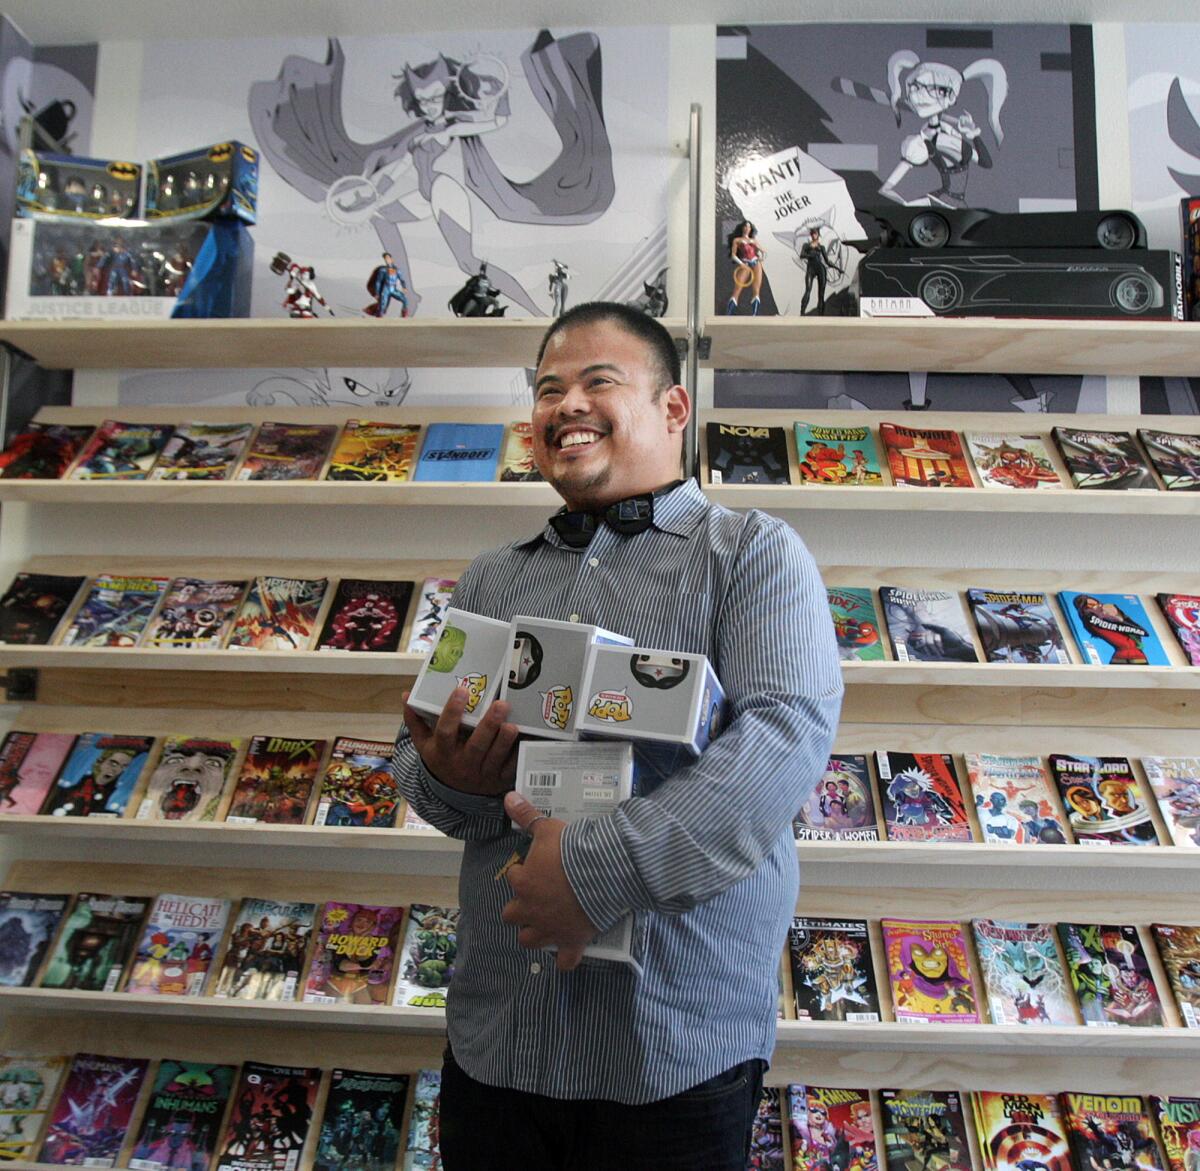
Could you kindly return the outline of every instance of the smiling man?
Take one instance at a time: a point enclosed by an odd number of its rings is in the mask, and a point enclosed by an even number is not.
[[[446,1171],[634,1171],[673,1168],[743,1171],[763,1072],[774,1045],[780,955],[799,886],[791,820],[823,772],[838,716],[843,685],[824,588],[812,559],[791,527],[759,511],[741,515],[708,503],[695,482],[678,480],[684,432],[691,408],[672,339],[658,322],[622,305],[590,302],[570,310],[550,327],[539,352],[532,419],[536,465],[566,503],[540,532],[473,560],[454,591],[455,606],[506,621],[517,613],[591,623],[628,635],[639,646],[708,654],[729,697],[729,725],[698,761],[677,753],[638,753],[638,794],[610,815],[570,824],[543,816],[513,792],[517,733],[498,701],[470,733],[460,725],[466,694],[457,691],[433,724],[408,707],[392,763],[401,787],[421,817],[465,843],[460,880],[461,917],[441,1095],[441,1145]],[[633,915],[639,967],[581,958],[584,945],[625,915]],[[496,876],[526,834],[533,838],[525,861]]]

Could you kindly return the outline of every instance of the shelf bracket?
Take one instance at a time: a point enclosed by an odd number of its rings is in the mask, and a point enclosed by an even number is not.
[[[32,668],[10,668],[5,674],[5,696],[6,702],[32,702],[37,700],[39,670]]]

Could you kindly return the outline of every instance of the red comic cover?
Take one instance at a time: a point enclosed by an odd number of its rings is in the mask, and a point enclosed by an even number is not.
[[[50,424],[32,422],[26,430],[15,436],[0,456],[0,478],[59,479],[63,477],[95,429],[90,426]]]
[[[895,841],[971,841],[973,836],[951,755],[942,753],[913,753],[878,751],[876,756],[881,795],[888,839]]]
[[[309,1129],[320,1077],[319,1069],[268,1065],[255,1062],[245,1062],[233,1094],[233,1102],[220,1147],[216,1171],[297,1171]]]
[[[1008,1092],[977,1091],[971,1097],[978,1142],[986,1171],[1042,1171],[1072,1171],[1066,1130],[1057,1099],[1052,1095],[1016,1091]]]
[[[954,430],[914,428],[885,422],[880,425],[880,434],[895,486],[970,488],[974,486],[960,437]]]
[[[339,650],[362,652],[393,652],[398,650],[399,641],[414,587],[412,581],[349,579],[342,579],[338,584],[318,640],[317,649],[322,651]]]
[[[882,919],[881,923],[896,1021],[979,1023],[978,998],[971,978],[966,939],[960,922],[948,921]]]
[[[252,738],[237,781],[226,817],[230,822],[264,822],[282,824],[303,824],[327,742],[323,740],[300,739],[261,735]]]
[[[787,1093],[794,1171],[832,1171],[835,1167],[849,1171],[875,1171],[877,1164],[875,1130],[869,1091],[862,1089],[841,1089],[789,1084]]]

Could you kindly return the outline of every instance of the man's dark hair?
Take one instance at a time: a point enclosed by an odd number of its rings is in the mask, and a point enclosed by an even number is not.
[[[663,380],[655,396],[667,387],[681,383],[681,364],[674,340],[660,322],[637,309],[617,302],[595,301],[579,304],[569,309],[554,321],[543,337],[537,353],[537,364],[539,368],[550,340],[561,331],[572,326],[612,322],[645,343],[653,355]]]

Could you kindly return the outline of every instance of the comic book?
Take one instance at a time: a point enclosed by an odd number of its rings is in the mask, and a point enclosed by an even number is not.
[[[1065,1126],[1057,1099],[1054,1095],[1019,1092],[976,1091],[970,1095],[976,1131],[985,1171],[1073,1171]]]
[[[967,618],[957,593],[941,590],[904,588],[880,586],[880,596],[895,657],[899,662],[926,661],[979,662]]]
[[[895,486],[970,488],[974,485],[959,435],[954,430],[920,429],[885,422],[880,424],[880,436]]]
[[[972,588],[965,592],[988,662],[1021,663],[1070,663],[1061,629],[1043,592],[995,591]]]
[[[879,839],[874,793],[865,756],[853,754],[832,754],[829,759],[823,775],[793,821],[794,836],[800,841],[823,840],[874,841]]]
[[[16,1161],[33,1161],[35,1144],[54,1098],[66,1064],[66,1058],[0,1056],[0,1163]]]
[[[1158,845],[1158,839],[1147,801],[1126,757],[1089,757],[1056,753],[1050,755],[1049,762],[1076,841],[1088,845]]]
[[[976,993],[971,978],[966,939],[961,924],[953,921],[924,921],[881,919],[895,1018],[899,1022],[938,1022],[977,1023],[981,1021]]]
[[[0,895],[0,986],[19,987],[32,985],[47,951],[56,934],[70,900],[69,896],[3,891]]]
[[[534,464],[533,447],[533,430],[531,422],[517,421],[509,425],[501,462],[500,480],[504,482],[541,481],[543,477]]]
[[[0,478],[19,479],[61,479],[69,469],[95,430],[89,425],[71,425],[31,422],[25,430],[14,436],[0,456]]]
[[[255,577],[237,615],[227,642],[227,649],[272,650],[308,650],[311,643],[329,579],[297,579],[277,577]]]
[[[794,1171],[830,1171],[834,1168],[853,1168],[871,1171],[878,1167],[873,1115],[869,1091],[862,1089],[839,1089],[790,1084],[787,1088],[788,1109]]]
[[[0,744],[0,814],[35,815],[42,809],[51,786],[77,739],[71,734],[10,731]]]
[[[973,837],[952,757],[948,754],[928,753],[909,753],[880,750],[876,752],[876,764],[888,840],[894,841],[972,841]]]
[[[833,426],[796,422],[794,429],[801,480],[806,483],[852,486],[877,486],[883,483],[878,451],[869,426]]]
[[[17,574],[0,600],[0,643],[14,645],[45,645],[51,642],[54,633],[85,581],[85,577],[28,573],[23,572]]]
[[[991,844],[1065,844],[1069,840],[1062,815],[1052,795],[1052,781],[1040,757],[968,753],[964,756],[977,815],[985,842]]]
[[[497,467],[505,430],[503,424],[451,423],[429,424],[413,478],[417,481],[494,481],[497,476]]]
[[[964,436],[982,486],[986,488],[1005,490],[1030,490],[1063,489],[1064,485],[1050,458],[1044,439],[1040,436],[1003,433],[965,432]]]
[[[1188,663],[1193,666],[1200,666],[1200,596],[1193,595],[1158,593],[1157,600],[1159,605],[1168,621],[1170,627],[1181,647]]]
[[[43,1163],[96,1167],[113,1167],[123,1145],[149,1064],[147,1060],[79,1053],[73,1058],[51,1117],[37,1160]]]
[[[1151,624],[1140,599],[1132,594],[1090,594],[1073,591],[1061,591],[1057,597],[1085,662],[1095,665],[1170,665],[1170,660]]]
[[[339,737],[334,743],[322,780],[314,824],[320,826],[390,828],[395,825],[401,794],[388,765],[395,747],[392,742],[380,742]]]
[[[325,740],[303,739],[259,735],[252,738],[241,768],[226,816],[226,821],[243,823],[256,822],[299,825],[305,822],[309,803],[327,744]]]
[[[317,650],[342,650],[364,652],[397,652],[414,585],[411,581],[353,579],[344,578],[339,581],[317,644]]]
[[[1200,434],[1186,434],[1166,432],[1144,428],[1138,430],[1138,435],[1167,490],[1172,491],[1200,491]]]
[[[206,580],[180,576],[171,582],[157,611],[143,635],[140,646],[169,648],[174,650],[219,649],[229,632],[249,584],[244,580]]]
[[[242,902],[234,921],[215,987],[210,995],[249,1000],[296,1000],[300,976],[303,969],[316,911],[316,904],[304,902],[283,902],[247,897]]]
[[[80,734],[48,794],[40,813],[56,816],[89,817],[123,817],[153,744],[153,737],[88,732]]]
[[[785,428],[779,427],[756,426],[708,422],[706,426],[708,467],[711,485],[764,484],[785,485],[791,483]]]
[[[77,462],[70,472],[70,479],[99,480],[145,480],[174,430],[171,424],[138,424],[106,419],[95,432],[85,446]]]
[[[154,901],[142,931],[125,991],[132,994],[191,996],[202,996],[214,955],[220,945],[231,908],[230,900],[167,894],[160,894]]]
[[[1164,1147],[1169,1171],[1195,1171],[1200,1158],[1200,1098],[1171,1096],[1164,1098],[1152,1095],[1150,1099]]]
[[[195,822],[215,820],[223,793],[242,743],[241,739],[221,740],[193,737],[167,737],[137,810],[137,819],[184,821]]]
[[[783,1132],[780,1089],[776,1087],[763,1087],[753,1120],[747,1171],[785,1171],[788,1159]]]
[[[332,455],[326,479],[380,482],[407,482],[412,478],[413,466],[416,457],[420,427],[416,425],[350,419],[346,424]]]
[[[866,920],[842,920],[822,918],[794,917],[788,931],[788,952],[792,976],[795,1013],[798,1020],[845,1021],[860,1023],[875,1022],[881,1020]]]
[[[150,473],[150,480],[228,480],[250,437],[253,426],[248,423],[227,424],[192,422],[178,426],[163,448]]]
[[[329,902],[318,917],[312,962],[302,999],[308,1002],[374,1005],[386,1004],[398,943],[399,931],[404,911],[402,907]]]
[[[1083,430],[1056,426],[1051,430],[1076,489],[1158,490],[1153,476],[1132,435],[1128,432]]]
[[[1078,1023],[1068,979],[1058,953],[1053,925],[1047,924],[979,919],[971,922],[992,1023],[999,1025],[1074,1025]]]
[[[131,958],[151,901],[148,897],[82,893],[77,896],[53,946],[51,957],[39,982],[39,987],[110,992],[117,991]]]
[[[1141,762],[1174,846],[1200,847],[1200,756],[1188,757],[1142,757]]]
[[[419,586],[417,607],[406,653],[429,654],[438,640],[445,613],[451,604],[451,596],[458,579],[428,578]]]
[[[1154,924],[1151,929],[1182,1019],[1187,1028],[1200,1028],[1200,926]]]
[[[316,480],[320,475],[338,430],[337,425],[264,422],[259,428],[241,465],[236,472],[236,480]]]
[[[1121,1168],[1130,1171],[1164,1171],[1146,1103],[1140,1096],[1117,1093],[1097,1094],[1066,1092],[1061,1095],[1064,1120],[1076,1171],[1092,1171],[1096,1168]]]
[[[444,1009],[457,951],[457,928],[460,911],[459,907],[438,907],[414,903],[410,908],[398,965],[396,982],[392,998],[392,1006]]]
[[[439,1147],[441,1070],[420,1070],[417,1075],[412,1110],[402,1166],[404,1171],[441,1171],[442,1166]]]
[[[404,820],[401,828],[408,831],[440,833],[437,829],[418,815],[412,807],[411,803],[406,802],[404,808]]]
[[[1158,1026],[1163,1024],[1160,1002],[1136,928],[1128,925],[1107,925],[1059,923],[1057,927],[1080,1012],[1086,1025],[1095,1027]]]
[[[406,1100],[411,1077],[407,1074],[392,1075],[339,1069],[334,1069],[317,1136],[312,1171],[393,1171],[400,1150]]]
[[[152,1083],[148,1101],[128,1164],[135,1171],[205,1171],[214,1153],[236,1070],[235,1066],[181,1061],[165,1059],[160,1063]]]
[[[967,1134],[965,1113],[960,1095],[954,1090],[904,1090],[884,1089],[879,1092],[883,1126],[886,1171],[973,1171]]]
[[[309,1128],[320,1078],[320,1069],[269,1065],[248,1061],[243,1064],[233,1095],[233,1103],[221,1141],[215,1171],[298,1171]]]
[[[89,586],[84,600],[60,639],[60,645],[103,647],[133,647],[138,643],[169,583],[169,579],[162,577],[127,577],[104,574],[95,578]]]
[[[827,597],[841,661],[883,661],[885,656],[880,634],[880,624],[870,589],[859,587],[827,587]]]

